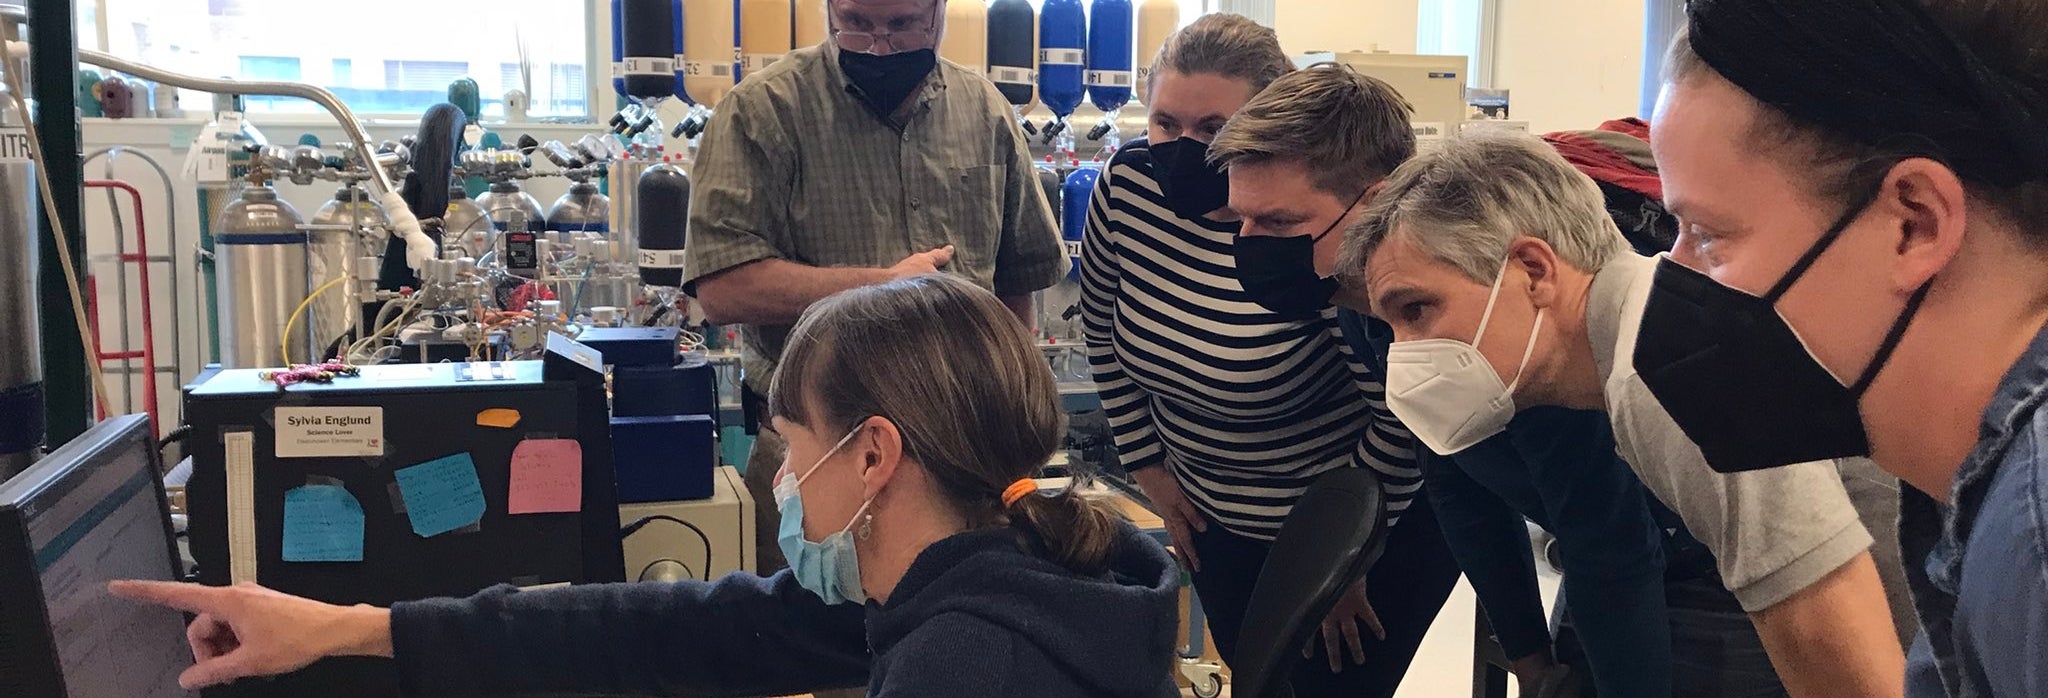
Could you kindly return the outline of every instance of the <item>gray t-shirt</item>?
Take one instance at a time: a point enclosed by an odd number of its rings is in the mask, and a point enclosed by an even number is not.
[[[1825,577],[1868,549],[1873,542],[1846,493],[1837,461],[1817,461],[1781,468],[1729,474],[1717,473],[1654,397],[1632,365],[1635,344],[1657,259],[1622,253],[1597,272],[1589,294],[1587,321],[1596,361],[1605,381],[1606,402],[1619,453],[1656,497],[1681,516],[1690,531],[1716,555],[1722,580],[1746,611],[1754,612],[1774,605]]]

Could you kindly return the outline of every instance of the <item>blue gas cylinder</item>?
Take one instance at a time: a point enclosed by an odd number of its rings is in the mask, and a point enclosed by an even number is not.
[[[1079,106],[1084,96],[1084,73],[1086,65],[1087,19],[1081,0],[1046,0],[1041,8],[1039,42],[1040,51],[1039,80],[1040,99],[1056,117],[1063,120]]]
[[[624,22],[622,0],[610,0],[612,42],[611,47],[611,76],[615,91],[621,97],[628,96],[625,88],[623,60],[623,30]]]
[[[1134,37],[1132,0],[1093,0],[1090,7],[1086,81],[1090,101],[1106,114],[1129,104],[1135,82],[1133,44]]]
[[[1094,190],[1101,175],[1099,163],[1089,163],[1076,169],[1065,177],[1061,192],[1061,230],[1063,246],[1070,261],[1069,279],[1079,280],[1080,260],[1085,231],[1087,214],[1090,206]]]

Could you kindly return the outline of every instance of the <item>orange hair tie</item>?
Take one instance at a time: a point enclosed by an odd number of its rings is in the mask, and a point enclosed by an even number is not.
[[[1030,478],[1021,478],[1010,485],[1004,490],[1001,496],[1001,501],[1006,508],[1014,506],[1017,501],[1028,495],[1038,491],[1039,487],[1036,481]]]

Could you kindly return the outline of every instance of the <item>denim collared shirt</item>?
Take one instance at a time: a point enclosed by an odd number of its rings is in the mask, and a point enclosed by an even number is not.
[[[2048,477],[2048,413],[2039,408],[2048,395],[2048,329],[2044,329],[2002,380],[1980,423],[1980,440],[1956,474],[1947,506],[1909,488],[1902,495],[1900,539],[1908,574],[1924,630],[1908,659],[1908,694],[1913,697],[2048,696]]]

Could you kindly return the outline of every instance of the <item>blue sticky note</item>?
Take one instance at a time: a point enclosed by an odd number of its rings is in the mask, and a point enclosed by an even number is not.
[[[344,487],[329,485],[307,485],[287,491],[285,497],[283,546],[282,557],[285,562],[359,562],[363,560],[365,515],[360,504]]]
[[[431,537],[479,523],[487,506],[470,454],[459,453],[395,471],[395,475],[414,532],[423,537]]]

